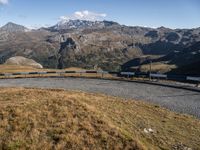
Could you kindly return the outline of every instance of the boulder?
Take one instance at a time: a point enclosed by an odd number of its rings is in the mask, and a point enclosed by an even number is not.
[[[14,56],[16,57],[12,57],[8,59],[5,63],[7,65],[14,65],[27,66],[31,66],[31,67],[40,69],[44,67],[43,66],[32,59],[30,59],[20,56]]]

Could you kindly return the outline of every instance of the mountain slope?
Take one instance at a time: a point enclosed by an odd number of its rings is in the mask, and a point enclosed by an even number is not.
[[[5,32],[0,29],[0,63],[4,63],[6,59],[16,55],[34,59],[45,67],[50,68],[60,68],[71,67],[92,68],[97,65],[100,69],[108,70],[120,70],[122,65],[127,62],[136,58],[148,57],[152,59],[156,59],[162,63],[162,58],[176,52],[188,53],[185,51],[192,51],[188,48],[200,41],[200,28],[192,29],[175,29],[175,30],[163,27],[155,29],[135,26],[136,27],[131,27],[123,25],[110,21],[100,21],[96,22],[76,20],[70,20],[65,22],[61,22],[56,25],[49,28],[43,28],[38,30],[27,32]],[[179,61],[172,64],[179,66],[183,66],[185,63],[184,58]],[[192,58],[197,56],[191,54],[190,64],[195,63]],[[180,57],[186,57],[186,55],[180,55]],[[24,31],[24,27],[23,29],[20,31]]]
[[[187,46],[186,48],[178,50],[175,50],[163,56],[158,58],[148,57],[142,57],[131,60],[122,65],[122,69],[125,71],[131,71],[129,70],[135,71],[135,69],[139,71],[149,72],[150,62],[151,60],[152,71],[159,71],[163,73],[167,73],[166,72],[174,74],[189,75],[200,75],[200,71],[199,67],[200,63],[200,42],[196,42],[190,46]],[[156,70],[159,66],[160,70]]]

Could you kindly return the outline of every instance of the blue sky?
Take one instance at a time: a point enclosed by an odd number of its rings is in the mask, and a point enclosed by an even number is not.
[[[8,22],[13,22],[24,25],[30,27],[47,26],[56,24],[60,19],[83,17],[83,18],[112,20],[124,24],[134,26],[139,26],[158,27],[163,26],[173,28],[191,28],[200,27],[200,0],[0,0],[0,24],[1,26]]]

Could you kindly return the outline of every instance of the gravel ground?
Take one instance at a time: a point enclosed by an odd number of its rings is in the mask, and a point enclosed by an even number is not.
[[[169,87],[163,86],[132,82],[119,81],[105,80],[95,79],[73,78],[26,78],[24,79],[6,79],[0,80],[0,87],[28,87],[51,88],[60,88],[72,90],[79,90],[89,92],[97,93],[101,93],[109,95],[116,96],[124,98],[129,99],[141,100],[160,105],[173,111],[181,113],[189,114],[200,118],[200,92],[188,90]]]

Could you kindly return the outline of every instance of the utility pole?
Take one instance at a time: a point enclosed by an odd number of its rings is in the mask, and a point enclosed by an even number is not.
[[[149,68],[150,66],[149,70],[150,68],[149,73],[149,79],[151,82],[151,78],[152,66],[152,60],[150,60],[150,64]]]

